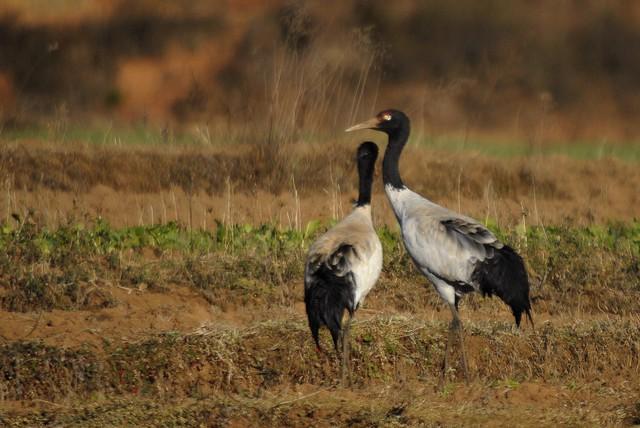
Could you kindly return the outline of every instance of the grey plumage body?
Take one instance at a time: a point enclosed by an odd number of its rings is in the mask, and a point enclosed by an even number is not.
[[[470,291],[480,291],[480,285],[474,278],[473,273],[479,263],[494,256],[494,250],[503,248],[503,244],[488,229],[471,218],[451,211],[406,188],[399,189],[386,185],[385,190],[401,228],[404,242],[408,252],[421,272],[430,279],[441,297],[450,304],[456,304],[455,295],[459,297]]]
[[[315,241],[310,247],[305,268],[305,290],[313,284],[313,276],[318,270],[321,265],[329,266],[336,275],[347,278],[353,285],[355,291],[354,296],[352,311],[356,310],[373,287],[379,276],[382,268],[382,249],[381,244],[373,226],[370,205],[356,207],[350,214]],[[339,249],[349,247],[349,252]]]

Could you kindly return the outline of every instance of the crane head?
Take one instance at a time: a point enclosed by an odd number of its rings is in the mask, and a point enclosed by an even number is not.
[[[358,130],[367,129],[377,130],[389,134],[394,132],[403,127],[408,125],[409,121],[408,117],[401,111],[393,109],[388,109],[382,111],[372,118],[363,122],[350,127],[344,131],[346,132],[350,132]]]

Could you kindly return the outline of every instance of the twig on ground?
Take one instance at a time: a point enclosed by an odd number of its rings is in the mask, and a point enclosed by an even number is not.
[[[271,407],[271,409],[277,408],[277,407],[289,404],[309,398],[323,391],[324,391],[324,389],[320,389],[314,392],[297,398],[292,400],[283,401],[278,403]]]

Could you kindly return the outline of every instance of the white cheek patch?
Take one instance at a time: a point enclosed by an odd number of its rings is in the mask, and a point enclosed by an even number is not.
[[[392,118],[390,114],[384,114],[383,117],[384,120],[387,121],[391,120],[391,118]]]

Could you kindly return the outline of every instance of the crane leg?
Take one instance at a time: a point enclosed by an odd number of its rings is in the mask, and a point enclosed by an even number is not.
[[[449,356],[451,349],[452,336],[457,335],[461,352],[461,356],[464,374],[466,383],[469,384],[469,374],[462,329],[462,323],[459,317],[457,307],[451,303],[450,307],[453,315],[453,318],[450,324],[448,339],[446,344],[441,383],[444,385],[444,383],[449,366]]]
[[[447,374],[449,367],[449,363],[450,345],[452,341],[453,329],[451,325],[449,326],[448,336],[446,344],[442,369],[441,384],[439,385],[443,388],[445,383]]]
[[[342,361],[341,376],[342,386],[346,387],[350,386],[351,382],[351,375],[350,352],[350,331],[352,319],[350,314],[345,324],[342,331]]]

